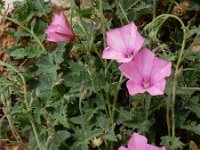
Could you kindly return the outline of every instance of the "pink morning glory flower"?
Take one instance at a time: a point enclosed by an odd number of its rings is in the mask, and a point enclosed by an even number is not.
[[[165,61],[156,57],[154,53],[146,48],[145,48],[139,52],[135,57],[134,60],[128,63],[125,63],[119,66],[119,70],[123,73],[123,75],[129,79],[126,84],[127,87],[130,95],[134,95],[138,93],[142,93],[146,92],[151,93],[149,94],[153,96],[158,95],[163,95],[164,93],[166,82],[165,78],[170,76],[172,63],[167,61]]]
[[[127,148],[123,146],[122,146],[117,150],[165,150],[165,147],[158,147],[153,145],[147,144],[147,139],[146,137],[141,135],[137,133],[133,133],[131,139],[129,141],[128,146]]]
[[[47,35],[47,40],[49,41],[56,42],[60,42],[69,41],[73,40],[75,35],[74,34],[72,28],[71,28],[67,19],[63,12],[60,13],[55,15],[52,22],[49,26],[45,31],[45,32]]]
[[[140,50],[144,43],[144,39],[138,31],[136,25],[132,22],[120,28],[117,28],[110,31],[106,32],[106,37],[107,45],[108,45],[104,50],[102,56],[103,59],[108,59],[115,60],[120,63],[124,63],[129,62],[133,59],[138,52]]]

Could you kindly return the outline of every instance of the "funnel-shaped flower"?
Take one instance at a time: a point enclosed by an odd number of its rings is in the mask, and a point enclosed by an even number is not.
[[[128,148],[124,147],[125,146],[121,146],[118,150],[165,150],[165,147],[158,147],[153,145],[147,144],[147,140],[146,137],[143,136],[139,134],[135,133],[133,133],[131,139],[130,139],[128,144]]]
[[[138,31],[136,25],[132,22],[120,28],[114,29],[110,31],[106,32],[106,39],[108,47],[105,48],[103,52],[102,58],[105,59],[109,59],[118,61],[120,63],[130,62],[135,56],[144,44],[144,39]]]
[[[69,41],[73,40],[74,36],[73,30],[72,29],[69,24],[67,19],[63,12],[60,13],[55,15],[52,22],[49,27],[45,30],[45,32],[47,35],[47,40],[49,41],[56,42],[60,42]]]
[[[138,93],[143,93],[147,91],[151,95],[153,96],[158,95],[163,95],[166,83],[166,82],[165,78],[170,76],[171,72],[171,66],[172,66],[171,62],[168,62],[163,60],[156,57],[154,53],[146,48],[145,48],[136,55],[134,60],[128,63],[125,63],[119,66],[119,69],[123,74],[125,76],[129,79],[126,84],[130,95],[134,95]]]

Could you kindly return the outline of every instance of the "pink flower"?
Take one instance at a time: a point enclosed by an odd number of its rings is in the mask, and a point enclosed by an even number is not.
[[[73,40],[74,36],[75,36],[72,29],[69,24],[67,19],[66,18],[66,17],[63,12],[60,13],[55,15],[52,22],[49,27],[45,30],[45,32],[47,35],[47,40],[49,41],[56,42],[60,42],[69,41]]]
[[[125,76],[129,79],[126,84],[130,95],[134,95],[138,93],[142,93],[146,92],[151,93],[149,94],[153,96],[158,95],[163,95],[164,93],[166,82],[165,78],[170,76],[171,72],[171,66],[172,66],[171,62],[168,62],[163,60],[156,57],[154,53],[146,48],[142,50],[136,55],[134,60],[128,63],[125,63],[119,66],[119,69],[123,74]]]
[[[103,52],[102,58],[104,59],[108,59],[115,60],[120,63],[130,62],[135,56],[144,44],[144,39],[138,31],[136,25],[132,22],[130,23],[120,28],[119,28],[106,32],[106,38],[108,47],[105,48]]]
[[[133,133],[131,139],[130,139],[128,144],[128,148],[124,147],[125,146],[121,146],[118,150],[165,150],[165,147],[158,147],[153,145],[147,144],[147,141],[146,137],[143,136],[137,133]]]

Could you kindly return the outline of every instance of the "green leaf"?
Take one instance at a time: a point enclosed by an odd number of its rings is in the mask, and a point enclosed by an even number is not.
[[[34,34],[41,40],[39,41],[44,41],[46,36],[44,33],[44,32],[48,25],[47,23],[41,20],[40,20],[38,21],[37,21],[33,29]]]
[[[38,68],[38,73],[41,74],[49,75],[51,79],[55,79],[57,75],[57,70],[60,69],[60,63],[62,63],[64,61],[63,56],[63,51],[55,51],[53,52],[48,54],[39,61],[38,61],[36,65],[40,68]]]
[[[81,150],[89,150],[89,145],[91,141],[92,140],[97,137],[98,137],[103,134],[103,131],[100,129],[93,129],[93,130],[89,128],[87,129],[81,128],[83,129],[76,129],[76,133],[75,133],[74,137],[76,140],[76,141],[72,146],[71,148],[70,146],[70,150],[76,150],[74,149]]]
[[[14,18],[21,22],[26,22],[31,20],[34,15],[34,13],[27,2],[28,1],[24,1],[22,2],[18,1],[14,3],[15,11],[14,10],[13,18]]]
[[[5,2],[6,1],[0,0],[0,11],[4,8]]]
[[[105,139],[111,141],[117,142],[118,141],[116,136],[114,132],[111,130],[107,133],[107,134],[102,137]]]
[[[24,57],[29,58],[36,58],[41,56],[44,52],[39,45],[33,45],[29,46],[29,47],[25,49],[26,48],[20,48],[14,49],[16,48],[7,49],[6,52],[11,56],[17,59],[26,58]]]
[[[189,131],[194,133],[198,135],[200,135],[200,124],[199,124],[195,121],[191,121],[193,122],[188,122],[188,124],[182,125],[181,124],[181,128]]]
[[[48,17],[47,16],[47,14],[50,13],[52,8],[51,5],[50,1],[46,2],[46,3],[42,0],[33,0],[35,1],[29,0],[25,0],[27,1],[20,1],[14,2],[15,11],[14,12],[13,17],[19,21],[22,22],[27,22],[31,21],[31,19],[35,16],[41,17],[44,16]]]
[[[52,9],[51,2],[52,1],[44,2],[44,0],[33,0],[35,1],[29,0],[31,2],[29,2],[32,7],[32,9],[33,9],[36,16],[41,17],[44,15],[45,16],[49,13],[50,13]]]
[[[51,150],[59,150],[59,147],[62,143],[63,142],[71,136],[69,132],[65,130],[61,130],[56,132],[52,135],[50,136],[52,137],[50,141],[49,148]]]
[[[19,38],[20,37],[26,37],[31,36],[30,32],[28,32],[28,31],[24,29],[21,29],[17,31],[14,35],[14,36]]]
[[[36,74],[38,74],[37,82],[35,83],[34,88],[36,88],[36,90],[38,94],[39,97],[42,97],[46,99],[56,100],[56,101],[60,99],[62,96],[61,91],[56,91],[55,86],[57,86],[57,83],[60,78],[58,75],[58,71],[60,68],[60,62],[61,64],[64,60],[63,57],[63,53],[65,53],[61,50],[57,51],[53,51],[52,53],[48,53],[48,54],[42,57],[42,59],[37,62],[36,65],[38,68]],[[51,105],[52,101],[51,101],[47,104]]]
[[[162,143],[161,141],[161,145],[162,145],[166,146],[167,150],[177,150],[181,149],[184,145],[180,140],[180,138],[167,136],[163,136],[165,137],[161,137]]]
[[[80,13],[82,17],[88,18],[92,17],[90,16],[94,14],[94,8],[90,7],[91,8],[82,8]]]

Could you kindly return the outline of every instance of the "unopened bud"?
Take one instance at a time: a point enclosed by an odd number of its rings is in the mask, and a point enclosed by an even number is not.
[[[75,4],[78,6],[80,6],[81,2],[81,0],[74,0]]]

